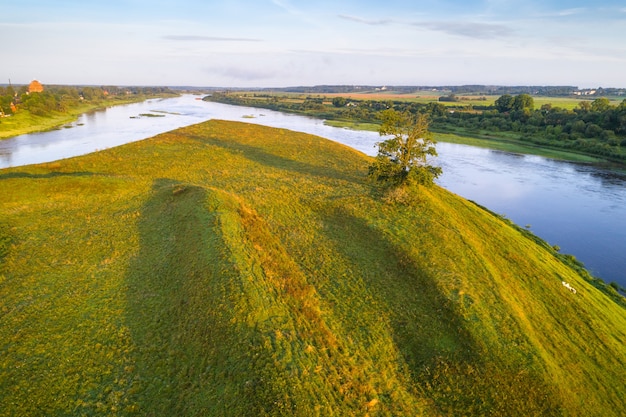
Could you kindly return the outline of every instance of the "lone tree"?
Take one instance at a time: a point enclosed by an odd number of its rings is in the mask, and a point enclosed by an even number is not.
[[[418,185],[430,186],[442,172],[441,168],[429,165],[427,160],[427,156],[436,156],[435,142],[428,130],[428,119],[426,114],[414,114],[407,112],[401,113],[389,108],[383,112],[381,118],[383,122],[379,131],[380,136],[392,136],[378,144],[378,154],[369,168],[369,177],[386,187],[393,188],[411,188]]]

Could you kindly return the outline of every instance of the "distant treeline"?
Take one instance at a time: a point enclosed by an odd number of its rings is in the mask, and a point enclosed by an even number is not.
[[[303,114],[330,120],[342,120],[363,123],[379,123],[380,112],[389,108],[416,113],[426,113],[431,116],[431,129],[465,135],[488,136],[503,139],[517,140],[547,147],[565,149],[626,163],[626,152],[622,151],[626,144],[626,99],[618,105],[614,105],[605,97],[581,101],[577,108],[570,110],[546,104],[535,110],[533,97],[527,94],[512,95],[506,94],[497,99],[493,105],[445,105],[439,102],[422,103],[390,100],[359,100],[335,97],[331,100],[323,97],[306,97],[300,100],[286,100],[271,94],[240,95],[236,94],[215,93],[208,99],[225,103],[250,106]]]
[[[117,99],[143,95],[176,94],[165,87],[127,87],[105,86],[101,87],[85,86],[45,86],[42,92],[29,92],[29,85],[22,86],[0,86],[0,115],[10,115],[18,111],[25,110],[36,116],[45,116],[55,112],[66,112],[82,102],[95,102],[111,98]]]
[[[576,86],[503,86],[481,85],[446,86],[379,86],[357,85],[320,85],[318,86],[306,86],[279,88],[257,89],[261,92],[283,92],[307,94],[341,94],[365,92],[391,92],[405,94],[411,94],[421,91],[446,92],[454,94],[496,95],[513,94],[530,94],[540,96],[548,96],[552,97],[559,96],[585,95],[598,96],[607,96],[626,95],[626,88],[612,88],[580,89]]]

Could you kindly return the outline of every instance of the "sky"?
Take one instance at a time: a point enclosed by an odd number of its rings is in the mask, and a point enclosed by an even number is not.
[[[478,84],[497,85],[569,85],[581,88],[626,87],[626,0],[528,0],[522,1],[500,0],[201,0],[0,0],[0,83],[25,84],[36,78],[44,84],[137,85],[241,87],[274,87],[326,85],[411,85],[432,86]]]

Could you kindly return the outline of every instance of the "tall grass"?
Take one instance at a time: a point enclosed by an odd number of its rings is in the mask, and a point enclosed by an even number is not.
[[[102,152],[48,164],[0,170],[0,415],[300,415],[305,416],[384,415],[619,415],[626,405],[622,371],[626,363],[626,310],[587,282],[576,270],[522,230],[483,209],[440,188],[423,189],[412,205],[390,204],[377,197],[366,181],[368,158],[347,147],[304,134],[232,122],[210,121]],[[574,295],[560,283],[567,281],[578,291]]]

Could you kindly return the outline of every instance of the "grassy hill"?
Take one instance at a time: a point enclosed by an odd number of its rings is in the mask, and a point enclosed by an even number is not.
[[[597,290],[543,245],[495,215],[438,187],[422,190],[420,200],[411,206],[388,204],[376,197],[365,180],[369,159],[350,148],[309,135],[233,122],[211,121],[102,152],[48,164],[0,170],[0,415],[288,416],[510,415],[619,416],[626,407],[626,389],[623,378],[626,365],[626,310]],[[577,292],[570,292],[561,282],[568,282]]]

